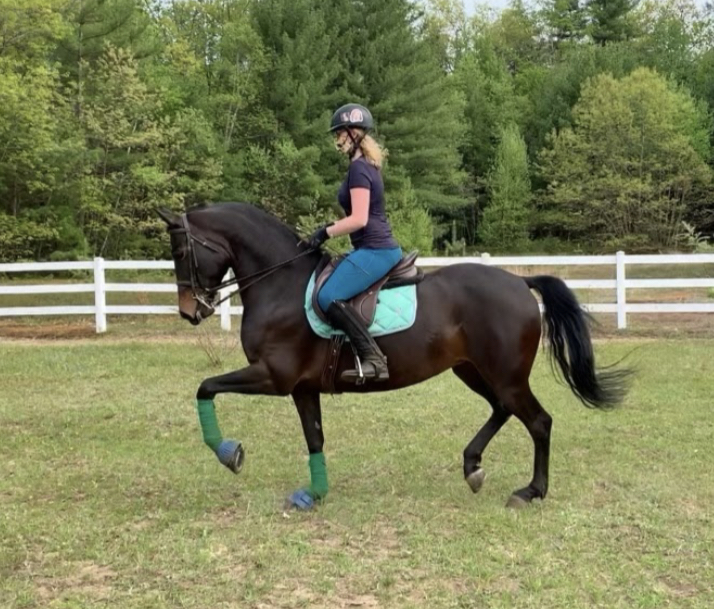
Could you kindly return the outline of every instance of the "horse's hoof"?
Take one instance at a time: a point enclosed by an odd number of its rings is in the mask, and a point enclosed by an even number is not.
[[[466,481],[470,487],[473,493],[478,493],[481,489],[485,479],[485,471],[481,468],[479,468],[473,472],[466,477]]]
[[[235,474],[238,474],[242,469],[245,453],[241,443],[234,440],[223,440],[219,446],[217,451],[217,455],[220,462]]]
[[[309,492],[305,489],[301,489],[296,491],[289,496],[286,502],[286,509],[294,508],[303,511],[308,511],[312,509],[315,503],[313,498]]]
[[[518,509],[522,509],[528,507],[529,502],[524,499],[518,495],[514,494],[510,496],[510,497],[506,505],[507,508]]]

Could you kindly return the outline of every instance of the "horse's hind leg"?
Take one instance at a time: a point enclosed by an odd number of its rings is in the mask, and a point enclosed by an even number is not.
[[[552,418],[544,409],[533,394],[527,382],[518,390],[509,390],[505,396],[501,396],[504,407],[522,421],[532,438],[535,446],[534,467],[534,472],[532,480],[528,486],[514,492],[507,503],[507,507],[521,507],[537,498],[544,499],[548,489],[549,465],[550,441]]]
[[[474,493],[479,492],[486,475],[481,467],[482,454],[491,440],[511,416],[501,405],[493,392],[475,367],[469,362],[460,364],[453,368],[454,373],[472,390],[485,398],[493,409],[492,415],[470,442],[464,451],[464,477]]]

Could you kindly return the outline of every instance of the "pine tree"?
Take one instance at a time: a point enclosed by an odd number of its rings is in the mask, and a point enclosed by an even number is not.
[[[488,179],[488,186],[490,194],[490,202],[484,212],[479,228],[479,236],[485,247],[503,249],[514,251],[527,240],[530,216],[529,205],[531,194],[526,145],[516,125],[510,124],[503,129],[493,168]]]
[[[403,176],[409,176],[418,201],[431,212],[445,216],[452,214],[464,203],[463,193],[465,174],[461,171],[458,149],[464,133],[463,105],[454,80],[441,71],[438,59],[431,50],[429,42],[417,36],[418,14],[409,0],[364,0],[354,4],[350,31],[361,33],[344,43],[338,38],[345,60],[344,71],[338,84],[347,91],[345,98],[363,102],[370,107],[375,118],[378,135],[383,138],[389,151],[388,166],[385,173],[387,188],[396,191],[406,187]]]
[[[563,43],[580,40],[584,36],[586,28],[586,17],[583,4],[583,0],[545,0],[542,13],[542,17],[547,26],[551,38],[556,46],[560,46]]]
[[[635,23],[632,17],[632,12],[637,6],[640,0],[586,0],[585,11],[588,17],[589,25],[588,30],[594,42],[603,46],[608,43],[627,40],[633,37],[636,31]]]
[[[158,38],[152,35],[150,17],[143,8],[141,0],[73,0],[64,5],[63,15],[66,26],[66,33],[59,42],[55,53],[56,57],[63,65],[76,89],[75,111],[79,116],[82,110],[86,72],[102,55],[108,42],[115,47],[130,49],[134,57],[142,57],[150,55],[158,51]]]

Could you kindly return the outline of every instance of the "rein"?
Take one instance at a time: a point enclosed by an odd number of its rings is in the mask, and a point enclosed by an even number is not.
[[[189,259],[190,280],[177,280],[177,285],[191,287],[193,298],[208,308],[213,309],[236,294],[241,293],[282,268],[313,252],[316,248],[310,248],[291,258],[240,278],[232,278],[212,288],[205,287],[201,284],[198,272],[198,263],[194,244],[196,243],[214,252],[227,254],[235,264],[236,260],[232,253],[221,246],[206,239],[202,239],[191,232],[187,214],[182,214],[181,219],[183,227],[172,229],[168,232],[185,234]],[[205,298],[217,294],[220,290],[233,285],[238,285],[237,289],[215,302],[208,302]],[[245,284],[243,282],[253,279]],[[204,293],[198,293],[198,289]]]

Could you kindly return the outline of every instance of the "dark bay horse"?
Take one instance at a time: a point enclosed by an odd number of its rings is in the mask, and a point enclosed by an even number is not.
[[[408,330],[377,339],[388,360],[390,380],[380,383],[348,384],[338,379],[340,371],[354,364],[350,347],[341,350],[335,392],[362,392],[394,390],[416,384],[450,369],[472,390],[487,400],[493,413],[463,451],[463,474],[475,493],[483,484],[482,454],[493,437],[513,414],[526,426],[535,446],[533,478],[528,485],[512,493],[508,505],[516,507],[547,496],[551,418],[530,390],[529,377],[539,347],[543,322],[547,330],[550,357],[573,393],[588,407],[607,408],[619,403],[626,394],[628,369],[596,369],[587,315],[563,281],[553,276],[520,277],[495,267],[467,263],[448,266],[427,274],[417,286],[418,312],[415,324]],[[228,269],[232,268],[240,289],[244,310],[241,327],[241,341],[249,366],[233,372],[203,380],[197,392],[199,416],[205,440],[225,466],[237,473],[242,465],[244,452],[240,443],[222,438],[215,416],[213,399],[224,392],[294,397],[310,456],[311,488],[295,492],[289,501],[297,507],[308,508],[328,490],[323,447],[320,395],[328,391],[322,375],[330,342],[312,333],[304,309],[305,292],[311,275],[326,254],[305,250],[298,235],[270,214],[248,204],[224,203],[193,209],[181,216],[163,210],[159,212],[169,228],[177,282],[180,315],[194,325],[212,314],[217,291]],[[544,323],[532,289],[540,294],[544,304]]]

